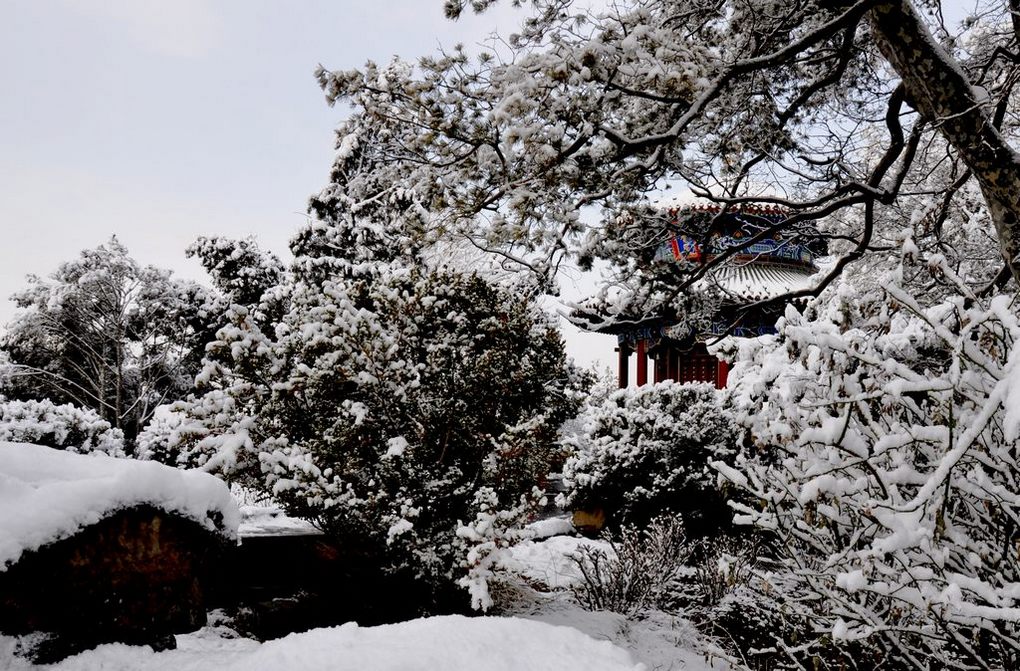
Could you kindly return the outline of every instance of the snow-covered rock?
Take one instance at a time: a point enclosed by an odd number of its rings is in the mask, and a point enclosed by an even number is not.
[[[214,476],[199,471],[183,471],[156,463],[109,457],[104,455],[83,455],[36,445],[0,442],[0,572],[17,561],[23,554],[70,536],[118,511],[140,505],[147,505],[194,521],[209,530],[230,538],[236,538],[239,519],[238,509],[226,485]]]

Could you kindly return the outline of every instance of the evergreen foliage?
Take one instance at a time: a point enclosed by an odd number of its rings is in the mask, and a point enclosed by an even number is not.
[[[330,535],[376,559],[381,569],[412,572],[437,588],[452,585],[483,558],[471,547],[491,540],[488,532],[474,535],[457,529],[510,509],[517,526],[538,502],[545,477],[561,459],[557,430],[578,408],[581,378],[567,362],[558,330],[525,293],[519,294],[469,273],[428,266],[392,232],[400,229],[392,220],[363,219],[340,207],[328,222],[314,222],[294,239],[294,267],[262,299],[280,307],[281,318],[273,324],[236,303],[226,311],[227,321],[208,348],[205,367],[198,379],[205,393],[180,406],[186,416],[168,419],[152,433],[152,454],[179,463],[191,463],[265,488],[293,514],[311,520]],[[403,195],[380,212],[400,220],[412,199]],[[362,245],[337,247],[331,241],[357,239]]]
[[[279,283],[284,273],[283,263],[273,254],[261,249],[253,238],[236,240],[220,237],[208,237],[202,236],[186,250],[189,257],[197,257],[227,304],[257,305],[265,292]]]

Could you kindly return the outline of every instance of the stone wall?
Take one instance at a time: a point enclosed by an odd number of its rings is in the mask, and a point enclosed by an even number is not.
[[[25,555],[0,575],[0,631],[13,635],[38,631],[45,632],[61,642],[48,652],[40,651],[36,659],[55,658],[105,642],[149,643],[158,648],[173,647],[173,634],[191,631],[205,624],[205,593],[212,564],[224,552],[223,540],[192,522],[147,506],[120,511],[75,535]]]

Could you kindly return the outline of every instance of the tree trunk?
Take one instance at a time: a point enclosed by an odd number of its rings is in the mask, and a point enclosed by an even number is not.
[[[114,426],[123,430],[123,393],[124,381],[123,377],[124,355],[124,351],[123,336],[118,328],[117,341],[114,346],[116,355],[116,372],[115,381],[116,385],[115,400],[115,408],[116,422]]]
[[[936,126],[977,178],[995,225],[1001,252],[1016,281],[1020,282],[1020,155],[1006,142],[994,124],[986,94],[975,90],[955,60],[939,46],[908,0],[895,0],[878,4],[867,16],[878,48],[901,78],[911,104],[930,122]]]

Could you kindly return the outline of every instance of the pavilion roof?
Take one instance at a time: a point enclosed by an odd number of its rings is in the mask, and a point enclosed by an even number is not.
[[[700,287],[718,289],[723,295],[725,302],[748,303],[772,299],[787,293],[809,289],[813,286],[812,276],[816,273],[814,268],[748,261],[748,262],[720,266],[696,284]]]

